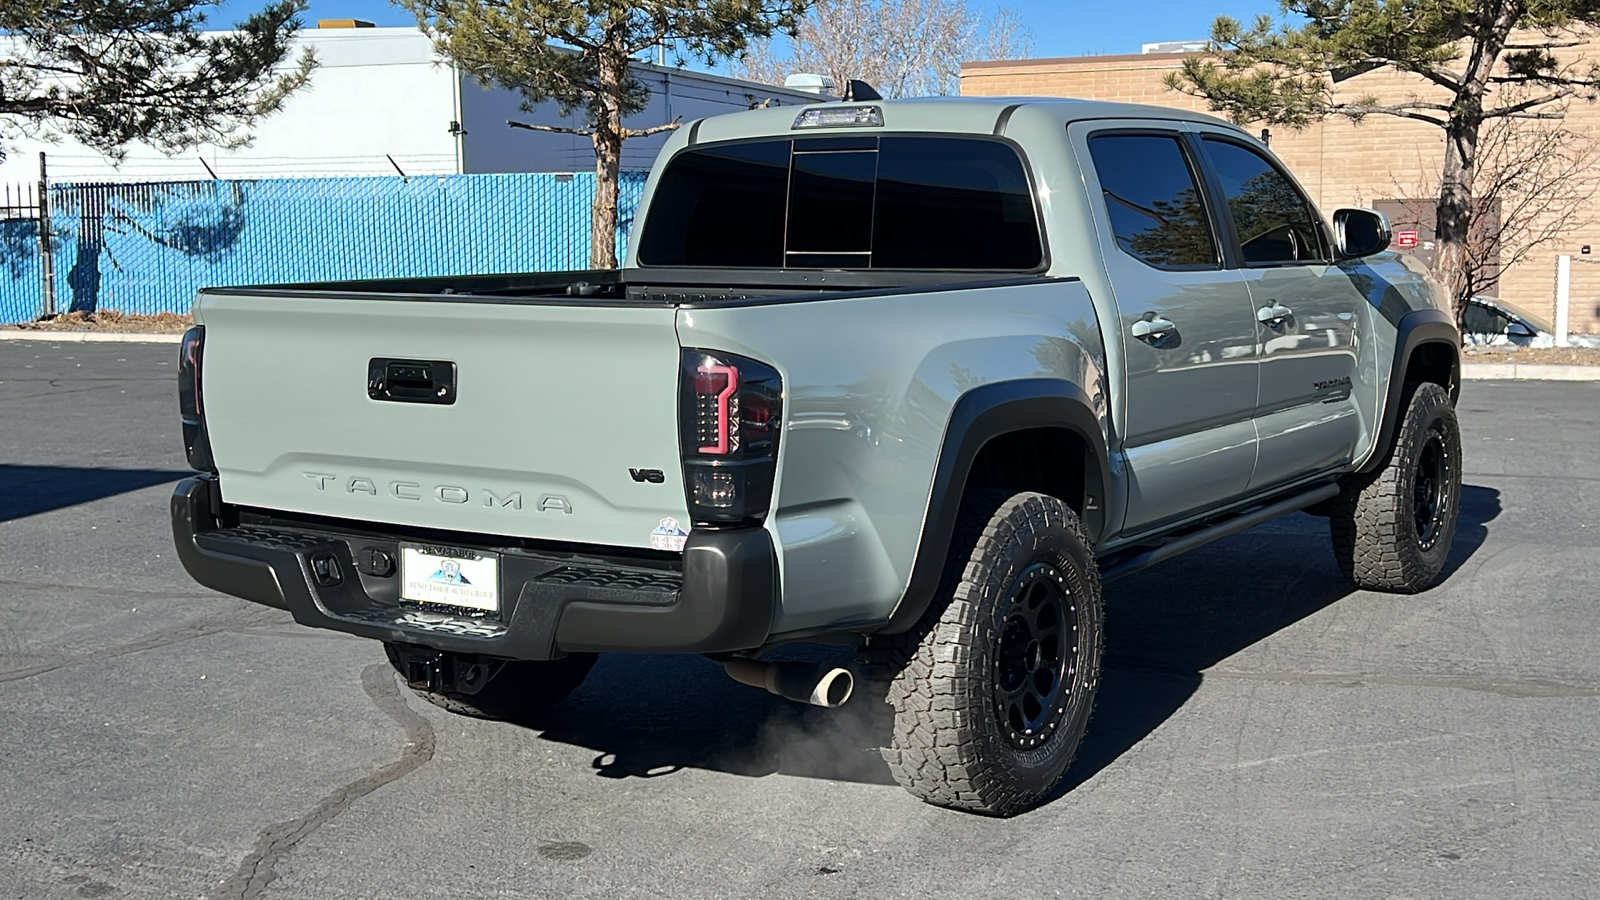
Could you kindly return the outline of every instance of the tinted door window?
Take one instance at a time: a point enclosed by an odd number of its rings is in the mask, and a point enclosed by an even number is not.
[[[1285,264],[1327,261],[1329,257],[1325,249],[1312,207],[1292,182],[1263,156],[1251,149],[1235,143],[1205,137],[1202,142],[1209,160],[1220,180],[1246,264]]]
[[[1089,149],[1099,179],[1115,241],[1121,250],[1150,265],[1160,268],[1214,268],[1218,266],[1217,246],[1193,170],[1176,136],[1109,135],[1090,138]]]
[[[1511,321],[1509,317],[1494,310],[1470,303],[1463,314],[1463,327],[1468,334],[1505,334]]]
[[[1010,145],[994,140],[928,137],[853,137],[750,142],[690,151],[677,155],[662,174],[641,238],[639,257],[641,264],[730,267],[787,267],[1034,270],[1044,261],[1030,185],[1020,156]]]

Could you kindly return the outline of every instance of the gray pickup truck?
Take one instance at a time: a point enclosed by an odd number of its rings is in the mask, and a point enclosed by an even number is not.
[[[899,783],[929,803],[1007,816],[1047,799],[1072,760],[1089,721],[1102,655],[1101,582],[1300,509],[1329,517],[1337,563],[1359,588],[1414,593],[1439,580],[1456,527],[1462,454],[1456,416],[1460,338],[1439,289],[1417,265],[1388,251],[1389,226],[1376,212],[1341,208],[1326,222],[1273,155],[1245,132],[1209,117],[1166,109],[1065,100],[936,100],[820,104],[707,118],[680,129],[661,151],[621,270],[221,288],[201,292],[180,359],[180,402],[193,477],[179,485],[171,505],[178,556],[202,585],[288,611],[301,623],[378,639],[414,689],[464,714],[524,715],[561,701],[602,652],[705,654],[740,680],[800,701],[838,706],[864,667],[888,677],[894,739],[882,752]],[[861,666],[764,662],[771,648],[797,640],[855,646]]]

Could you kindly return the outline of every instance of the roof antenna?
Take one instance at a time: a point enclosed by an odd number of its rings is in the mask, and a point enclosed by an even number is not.
[[[873,101],[884,99],[870,84],[861,80],[852,79],[847,82],[846,90],[842,99],[846,102]]]

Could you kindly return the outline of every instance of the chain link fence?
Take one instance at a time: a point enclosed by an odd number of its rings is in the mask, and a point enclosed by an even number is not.
[[[37,204],[0,209],[0,323],[31,320],[45,310],[92,312],[111,309],[130,314],[188,313],[195,292],[202,287],[370,278],[505,273],[587,268],[589,255],[590,211],[595,183],[593,174],[514,174],[211,181],[50,186],[48,218],[55,294],[47,305],[41,267]],[[624,173],[619,202],[619,256],[643,187],[645,173]]]

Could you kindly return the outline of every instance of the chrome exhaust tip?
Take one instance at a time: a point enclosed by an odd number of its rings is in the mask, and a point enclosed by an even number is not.
[[[838,708],[848,701],[853,692],[854,677],[850,670],[844,667],[796,662],[767,662],[745,659],[730,659],[723,664],[728,675],[741,683],[760,688],[786,699],[826,708]]]

